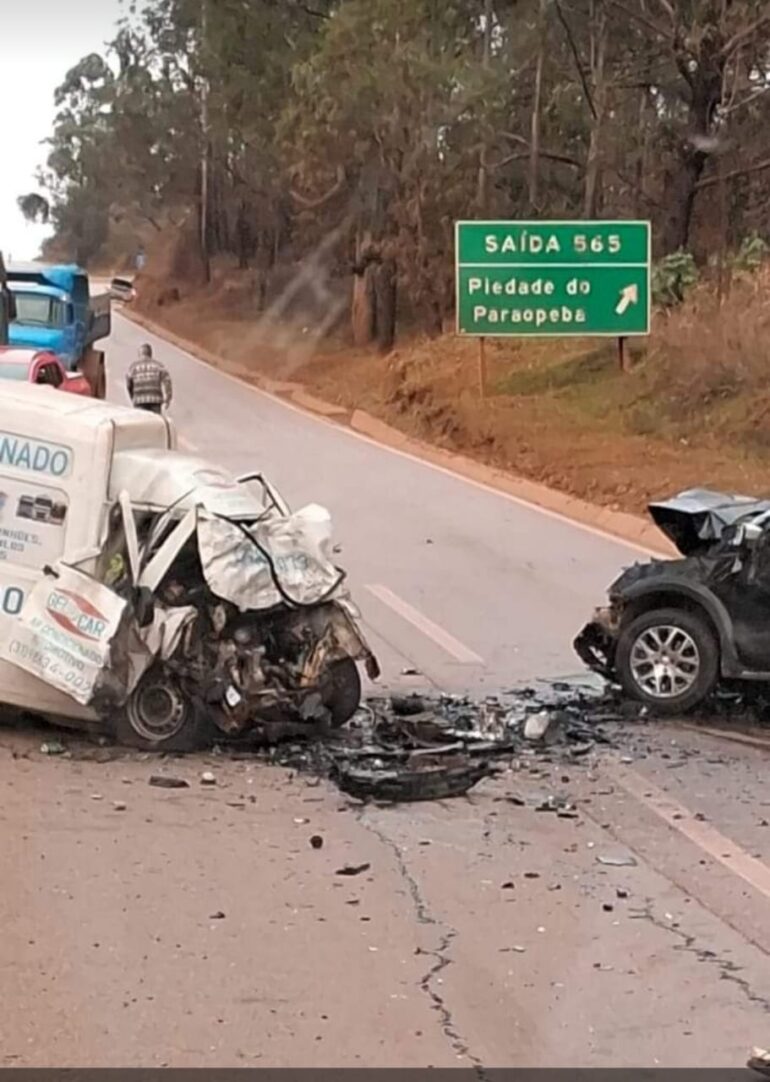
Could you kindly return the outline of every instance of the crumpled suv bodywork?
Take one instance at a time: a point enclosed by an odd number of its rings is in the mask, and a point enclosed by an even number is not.
[[[720,679],[770,681],[770,501],[701,490],[689,490],[667,501],[650,505],[649,511],[657,526],[674,542],[682,557],[678,559],[657,559],[628,568],[609,588],[608,604],[597,611],[575,640],[575,649],[586,665],[606,678],[620,683],[626,692],[658,713],[673,714],[689,711],[709,696]]]

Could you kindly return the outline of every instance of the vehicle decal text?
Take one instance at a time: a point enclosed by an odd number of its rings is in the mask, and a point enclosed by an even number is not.
[[[7,432],[0,432],[0,465],[39,474],[48,475],[60,478],[69,474],[72,464],[72,454],[69,448],[41,441],[26,439]]]

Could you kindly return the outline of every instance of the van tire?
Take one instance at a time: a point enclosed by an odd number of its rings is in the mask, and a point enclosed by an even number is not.
[[[362,695],[362,681],[356,662],[349,657],[335,662],[331,665],[324,676],[322,689],[323,701],[331,716],[332,727],[339,728],[352,718],[360,706]]]
[[[147,751],[172,752],[187,752],[196,751],[211,745],[216,731],[204,704],[186,694],[175,675],[161,665],[154,665],[141,679],[124,705],[120,708],[113,725],[114,736],[119,744]]]

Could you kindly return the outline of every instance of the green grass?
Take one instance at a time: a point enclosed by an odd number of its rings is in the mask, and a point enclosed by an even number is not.
[[[580,389],[617,381],[620,375],[616,340],[610,340],[587,352],[558,363],[517,369],[511,372],[498,383],[498,393],[521,397],[538,396],[551,393],[580,391]],[[638,352],[635,356],[628,348],[633,363],[638,362]],[[628,374],[623,374],[623,380],[628,379]]]

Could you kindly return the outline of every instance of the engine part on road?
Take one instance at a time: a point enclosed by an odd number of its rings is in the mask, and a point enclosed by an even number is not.
[[[462,756],[445,761],[424,760],[412,766],[408,765],[399,769],[366,769],[353,766],[335,767],[330,776],[341,791],[362,802],[393,803],[441,800],[465,794],[484,778],[490,776],[492,772],[488,761],[473,762]]]

